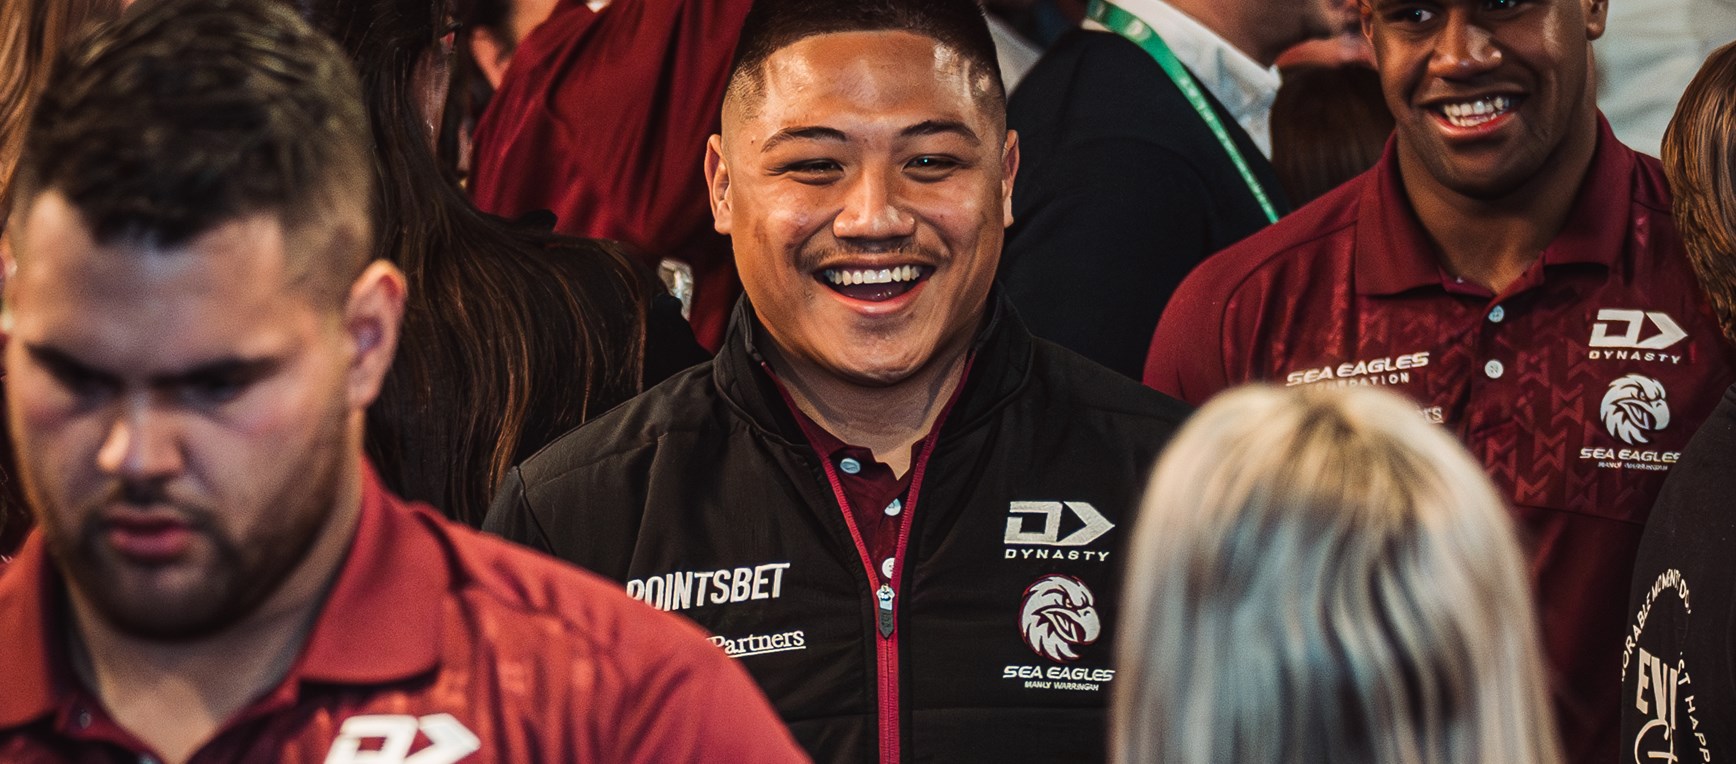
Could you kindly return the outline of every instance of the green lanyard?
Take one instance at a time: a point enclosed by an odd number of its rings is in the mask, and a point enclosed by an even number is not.
[[[1151,56],[1180,90],[1220,143],[1270,222],[1277,222],[1279,216],[1275,206],[1193,76],[1186,70],[1166,43],[1151,27],[1129,12],[1105,0],[1091,0],[1087,16],[1139,46]]]

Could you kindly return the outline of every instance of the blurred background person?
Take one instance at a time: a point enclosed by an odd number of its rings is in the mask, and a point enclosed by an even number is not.
[[[1736,39],[1736,0],[1620,0],[1609,4],[1608,32],[1596,44],[1599,106],[1610,121],[1615,133],[1623,142],[1647,154],[1658,155],[1666,126],[1685,88],[1710,53],[1723,44]]]
[[[120,0],[5,0],[0,3],[0,262],[10,262],[10,242],[6,230],[12,203],[14,176],[23,146],[26,123],[48,75],[51,62],[62,47],[92,25],[114,18],[121,10]],[[4,432],[4,417],[0,414],[0,559],[15,550],[30,526],[30,517],[14,472],[14,455],[10,438]],[[4,372],[0,369],[0,392],[4,389]]]
[[[1630,592],[1626,641],[1622,658],[1621,729],[1625,761],[1721,761],[1736,744],[1736,656],[1732,656],[1732,624],[1736,624],[1736,518],[1729,501],[1736,492],[1736,388],[1731,388],[1689,442],[1660,493],[1641,539]],[[1673,210],[1689,261],[1728,342],[1736,343],[1736,43],[1715,51],[1686,90],[1662,143],[1663,167],[1673,192]]]
[[[1291,208],[1270,166],[1270,111],[1280,83],[1274,61],[1285,50],[1306,39],[1329,36],[1353,26],[1352,5],[1344,0],[1120,0],[1112,4],[1098,0],[1089,7],[1093,25],[1064,35],[1025,78],[1008,105],[1009,126],[1019,132],[1025,162],[1014,194],[1013,221],[1000,274],[1010,297],[1037,336],[1054,341],[1130,377],[1139,378],[1151,334],[1172,291],[1198,261],[1277,220]]]
[[[1182,764],[1229,762],[1559,762],[1530,590],[1512,523],[1487,477],[1458,444],[1399,397],[1379,390],[1252,387],[1226,393],[1200,410],[1167,448],[1150,483],[1132,541],[1126,594],[1112,717],[1113,761]]]
[[[368,410],[368,451],[387,486],[399,495],[436,506],[456,520],[479,525],[489,499],[505,471],[560,434],[639,392],[643,385],[705,358],[675,313],[660,314],[650,308],[662,285],[614,244],[563,237],[506,222],[476,210],[433,155],[450,76],[448,35],[452,7],[443,0],[302,0],[293,4],[318,28],[334,37],[358,66],[372,126],[378,190],[374,202],[377,256],[399,265],[410,281],[404,340],[379,400]]]
[[[1283,80],[1272,108],[1272,162],[1274,171],[1291,202],[1300,207],[1376,165],[1395,124],[1384,99],[1378,74],[1369,64],[1352,61],[1344,63],[1299,65],[1281,69]]]
[[[0,8],[0,74],[0,138],[0,231],[4,231],[6,212],[10,210],[13,178],[22,148],[26,121],[46,79],[51,62],[62,46],[93,23],[115,18],[121,8],[119,0],[7,0]]]
[[[728,313],[741,291],[727,239],[713,231],[701,169],[707,138],[717,131],[725,81],[737,37],[751,0],[615,0],[597,9],[579,0],[461,0],[451,9],[461,24],[474,25],[460,45],[486,71],[504,41],[511,46],[509,64],[493,66],[499,79],[478,118],[469,159],[468,191],[481,209],[512,218],[543,210],[553,212],[557,232],[619,240],[632,246],[646,266],[668,268],[667,280],[683,292],[695,333],[708,349],[720,345]],[[510,39],[540,14],[546,16],[515,42]]]

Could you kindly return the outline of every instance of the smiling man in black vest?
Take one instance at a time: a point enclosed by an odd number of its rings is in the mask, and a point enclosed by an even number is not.
[[[1118,556],[1146,471],[1186,409],[1052,345],[1033,339],[993,286],[1018,160],[1017,137],[1005,129],[1004,99],[986,26],[973,0],[883,0],[846,4],[816,0],[765,0],[747,19],[725,103],[722,134],[712,138],[705,164],[717,228],[732,237],[746,295],[718,360],[681,375],[561,439],[511,475],[485,527],[621,580],[632,595],[695,619],[750,670],[808,750],[820,761],[1100,759],[1119,581]]]

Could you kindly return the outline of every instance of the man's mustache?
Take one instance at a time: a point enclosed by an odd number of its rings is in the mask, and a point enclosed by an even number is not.
[[[908,255],[925,263],[938,264],[946,259],[937,251],[921,245],[910,239],[905,239],[894,242],[874,243],[848,243],[805,249],[798,253],[797,262],[798,269],[805,271],[815,270],[826,262],[853,256],[864,256],[881,258],[891,255]]]

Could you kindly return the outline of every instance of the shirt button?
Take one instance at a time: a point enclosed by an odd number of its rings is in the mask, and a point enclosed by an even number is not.
[[[884,513],[888,516],[896,516],[900,514],[903,508],[901,499],[896,498],[884,508]]]
[[[891,578],[895,567],[895,558],[891,558],[889,557],[884,560],[881,567],[881,571],[884,577]]]
[[[88,710],[83,709],[79,709],[76,714],[75,722],[78,728],[82,730],[88,728],[92,723],[92,717]]]
[[[1502,377],[1504,373],[1504,366],[1499,360],[1489,360],[1484,367],[1484,371],[1487,376],[1492,379],[1498,379]]]
[[[139,759],[139,764],[159,764],[157,759],[149,755],[141,755]]]
[[[845,473],[851,475],[857,475],[861,470],[861,466],[860,462],[853,458],[847,457],[839,461],[839,468]]]
[[[1494,323],[1499,323],[1503,321],[1505,316],[1504,306],[1497,305],[1488,313],[1488,320]]]

